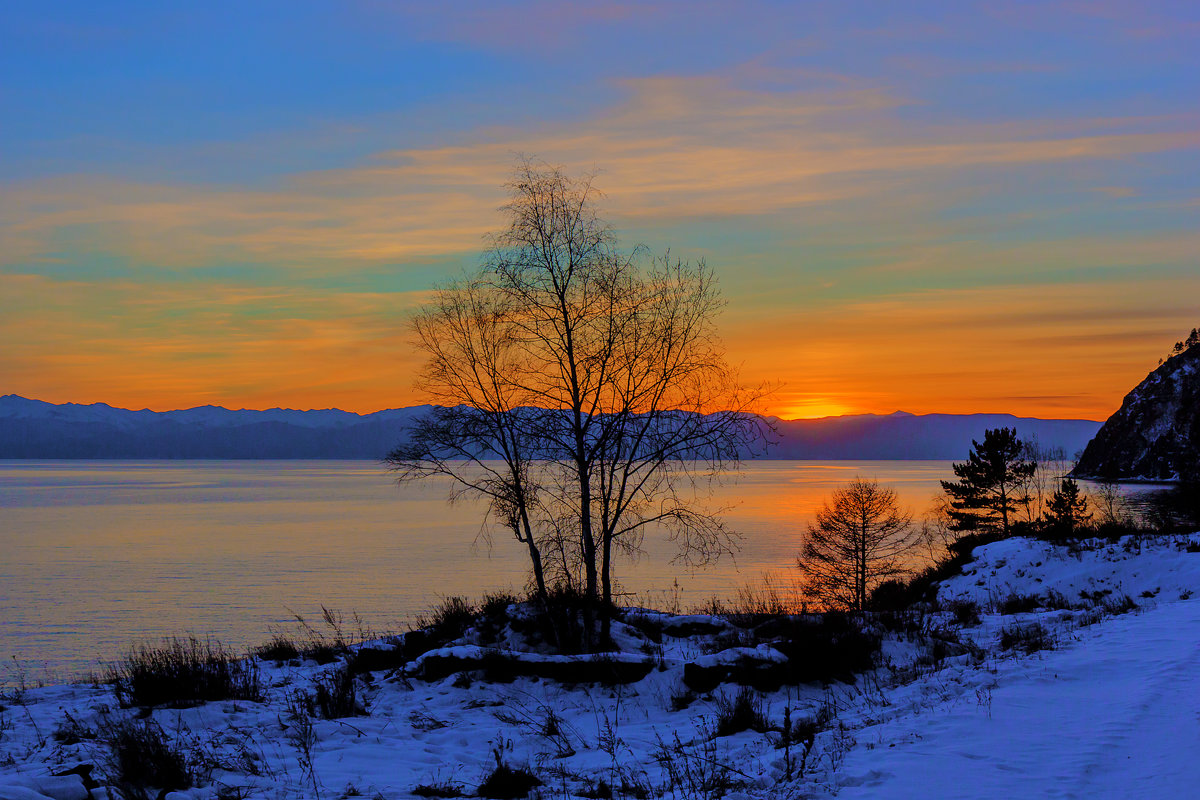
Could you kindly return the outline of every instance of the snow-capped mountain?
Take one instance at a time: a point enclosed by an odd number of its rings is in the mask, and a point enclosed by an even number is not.
[[[1109,418],[1086,448],[1076,469],[1076,474],[1085,477],[1107,477],[1119,479],[1177,480],[1191,470],[1200,469],[1200,347],[1192,347],[1169,359],[1152,372],[1125,397],[1120,409]]]

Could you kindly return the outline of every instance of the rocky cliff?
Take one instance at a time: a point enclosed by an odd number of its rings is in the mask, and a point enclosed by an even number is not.
[[[1107,477],[1120,480],[1140,479],[1173,480],[1195,473],[1200,467],[1200,346],[1193,346],[1163,363],[1126,396],[1119,410],[1108,419],[1084,450],[1074,474],[1081,477]]]

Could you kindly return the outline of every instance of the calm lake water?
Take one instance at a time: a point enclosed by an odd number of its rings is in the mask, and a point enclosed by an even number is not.
[[[293,612],[319,624],[322,606],[359,617],[376,632],[398,631],[446,595],[477,597],[492,589],[521,589],[527,564],[524,548],[499,532],[490,546],[480,539],[482,507],[467,503],[446,505],[446,484],[396,486],[374,462],[284,461],[190,462],[0,461],[0,683],[19,667],[38,677],[63,678],[83,674],[136,642],[181,634],[210,635],[240,649],[263,641],[272,629],[298,630]],[[735,506],[725,520],[745,537],[737,557],[691,573],[671,565],[672,545],[647,536],[647,553],[636,563],[621,563],[618,574],[622,590],[645,602],[697,604],[712,596],[729,597],[770,570],[788,578],[805,525],[832,490],[858,474],[895,487],[903,502],[921,514],[939,490],[938,480],[951,477],[950,462],[769,461],[748,463],[740,479],[723,487],[715,503]]]

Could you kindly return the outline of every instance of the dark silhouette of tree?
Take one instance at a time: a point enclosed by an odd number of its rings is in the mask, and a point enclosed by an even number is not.
[[[1073,478],[1065,478],[1060,481],[1060,486],[1048,501],[1045,516],[1047,527],[1059,536],[1068,537],[1074,535],[1078,529],[1088,524],[1093,516],[1086,496],[1082,494],[1078,484]]]
[[[451,480],[451,502],[467,495],[486,498],[491,515],[527,547],[537,595],[544,599],[547,595],[542,556],[534,528],[534,517],[538,504],[538,461],[541,443],[531,434],[531,413],[521,407],[526,398],[523,392],[504,378],[507,373],[517,369],[522,358],[509,312],[478,279],[453,282],[435,292],[433,299],[410,322],[417,346],[428,357],[416,385],[439,404],[412,425],[404,443],[385,458],[401,482],[441,475]]]
[[[1022,488],[1036,471],[1036,463],[1022,457],[1025,452],[1024,444],[1017,438],[1015,428],[986,429],[983,442],[973,441],[967,462],[953,463],[953,470],[959,481],[942,481],[941,485],[950,501],[950,511],[954,529],[960,531],[995,530],[1007,537],[1011,533],[1014,511],[1028,503],[1029,498]]]
[[[509,185],[508,226],[492,237],[478,273],[443,288],[414,321],[418,347],[429,359],[419,384],[443,408],[417,424],[414,443],[397,449],[388,459],[403,480],[435,474],[450,475],[462,489],[489,497],[493,510],[528,548],[536,573],[542,552],[552,553],[564,579],[579,571],[587,608],[599,606],[607,611],[612,599],[614,553],[637,551],[646,530],[660,526],[679,543],[681,558],[697,564],[731,550],[736,540],[703,501],[710,483],[735,466],[747,449],[766,442],[770,430],[752,409],[764,392],[744,390],[724,360],[714,322],[722,304],[713,272],[703,263],[648,258],[643,248],[620,252],[610,228],[596,214],[591,180],[570,178],[557,169],[521,160]]]
[[[1041,444],[1035,435],[1022,441],[1022,459],[1034,464],[1034,470],[1021,481],[1018,494],[1026,498],[1022,506],[1022,520],[1031,524],[1039,522],[1045,513],[1046,505],[1058,483],[1073,467],[1062,447]]]
[[[1172,356],[1185,352],[1196,346],[1200,346],[1200,328],[1193,328],[1185,339],[1175,343],[1172,349]]]
[[[815,523],[810,525],[797,565],[802,573],[805,593],[825,607],[864,611],[871,590],[882,581],[905,574],[909,571],[906,559],[921,542],[921,532],[913,528],[911,511],[900,509],[895,491],[872,480],[856,478],[843,488],[837,490],[817,513]]]

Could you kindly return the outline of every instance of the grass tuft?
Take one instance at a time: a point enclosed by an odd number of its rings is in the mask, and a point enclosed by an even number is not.
[[[231,699],[261,702],[264,695],[257,665],[251,660],[239,659],[217,642],[192,638],[184,639],[174,638],[157,647],[143,645],[134,649],[121,661],[109,668],[108,679],[113,685],[119,701],[124,706],[184,706],[202,702]]]
[[[108,768],[108,780],[116,788],[119,795],[127,800],[147,800],[151,797],[164,797],[168,792],[184,790],[193,787],[194,778],[183,755],[168,739],[162,728],[151,720],[126,720],[107,727],[100,736],[109,749]]]
[[[716,736],[728,736],[747,730],[765,732],[769,726],[762,697],[749,687],[741,687],[739,691],[733,695],[723,693],[717,696],[715,700],[717,714],[714,732]]]
[[[1024,625],[1013,625],[1005,628],[1000,632],[999,645],[1001,649],[1006,650],[1016,649],[1028,654],[1039,651],[1053,649],[1054,641],[1049,631],[1039,623],[1032,623]]]

